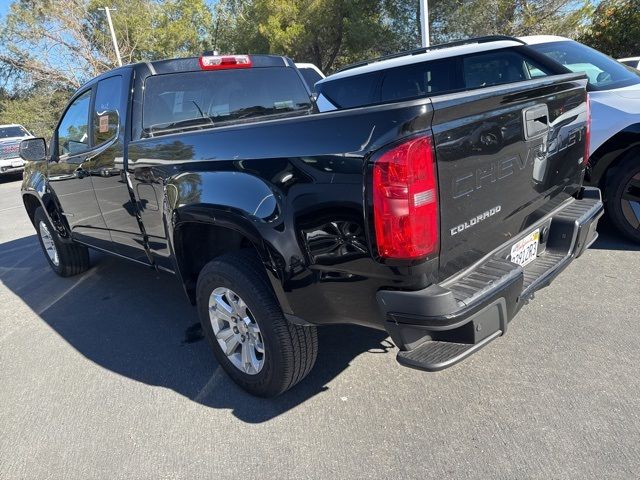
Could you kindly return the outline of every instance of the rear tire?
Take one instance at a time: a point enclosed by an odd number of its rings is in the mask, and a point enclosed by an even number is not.
[[[87,247],[76,243],[63,242],[55,228],[51,224],[42,207],[38,207],[35,212],[34,217],[34,222],[38,238],[44,254],[53,271],[62,277],[67,277],[77,275],[84,272],[89,269],[90,265],[89,255]]]
[[[318,347],[316,327],[303,327],[289,323],[281,310],[264,271],[264,267],[254,252],[250,250],[242,250],[220,256],[207,264],[200,273],[197,284],[197,306],[202,327],[217,360],[230,377],[247,392],[260,397],[273,397],[285,392],[307,376],[316,361]],[[248,353],[244,354],[244,348],[248,348]]]
[[[617,230],[633,241],[640,243],[640,151],[636,150],[623,160],[614,173],[608,180],[606,185],[607,209],[608,216]]]

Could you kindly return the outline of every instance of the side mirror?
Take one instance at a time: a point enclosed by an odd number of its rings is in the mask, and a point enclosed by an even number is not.
[[[21,158],[26,161],[33,162],[43,161],[46,160],[46,142],[44,138],[32,138],[24,140],[20,143],[20,148],[19,153]]]

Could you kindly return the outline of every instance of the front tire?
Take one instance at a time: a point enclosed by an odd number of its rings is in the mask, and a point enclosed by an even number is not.
[[[317,355],[317,332],[315,327],[303,327],[289,323],[280,309],[264,271],[264,267],[252,250],[242,250],[220,256],[207,264],[200,273],[197,285],[197,306],[202,327],[217,360],[230,377],[247,392],[260,397],[273,397],[286,391],[306,377],[314,365]]]
[[[67,277],[77,275],[84,272],[89,269],[90,263],[88,250],[85,246],[74,243],[63,242],[56,230],[51,224],[42,207],[38,207],[35,212],[34,217],[34,223],[40,244],[44,254],[53,271],[62,277]]]
[[[620,232],[633,241],[640,243],[640,151],[636,150],[623,160],[614,173],[608,180],[606,188],[607,200],[607,209],[609,217],[613,224]]]

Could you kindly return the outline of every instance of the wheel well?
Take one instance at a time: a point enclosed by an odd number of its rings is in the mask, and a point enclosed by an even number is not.
[[[617,168],[628,156],[637,154],[640,149],[640,123],[636,123],[625,128],[609,138],[594,152],[589,161],[590,166],[585,177],[585,182],[591,185],[599,187],[603,192],[606,200],[606,189],[609,178],[614,174]]]
[[[28,215],[32,223],[34,223],[34,217],[36,209],[41,206],[40,202],[35,196],[28,194],[30,195],[24,195],[23,198],[24,205]]]
[[[609,179],[616,171],[618,166],[623,162],[629,157],[640,153],[640,146],[636,146],[628,149],[622,152],[618,155],[615,158],[607,167],[605,171],[599,180],[598,186],[606,195],[606,191],[607,183]]]
[[[253,243],[244,235],[229,228],[203,223],[189,223],[181,224],[174,233],[174,246],[176,258],[185,288],[191,302],[195,304],[197,279],[200,272],[205,265],[216,257],[226,253],[246,248],[256,249]]]

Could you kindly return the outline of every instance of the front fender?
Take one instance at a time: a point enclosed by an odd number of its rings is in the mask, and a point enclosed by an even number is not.
[[[69,228],[63,216],[59,214],[60,210],[58,201],[54,194],[49,187],[46,172],[47,167],[46,162],[28,162],[25,167],[21,189],[24,205],[33,224],[33,215],[37,206],[41,206],[50,223],[55,226],[59,233],[62,241],[70,241]]]

